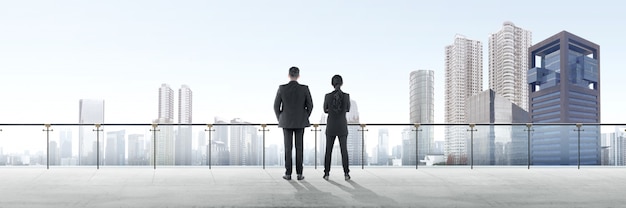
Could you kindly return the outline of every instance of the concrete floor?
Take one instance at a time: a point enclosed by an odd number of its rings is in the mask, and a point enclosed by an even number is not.
[[[304,174],[307,178],[302,181],[285,181],[281,177],[285,169],[274,167],[263,169],[259,167],[214,167],[210,170],[206,167],[158,167],[155,171],[150,167],[102,167],[98,170],[94,167],[52,167],[48,170],[43,167],[0,167],[0,207],[289,207],[621,207],[626,205],[626,168],[594,167],[582,167],[579,171],[575,167],[533,167],[529,170],[524,167],[476,167],[472,170],[466,167],[424,168],[366,168],[352,167],[352,180],[345,181],[339,167],[334,167],[330,180],[322,180],[323,170],[305,166]]]

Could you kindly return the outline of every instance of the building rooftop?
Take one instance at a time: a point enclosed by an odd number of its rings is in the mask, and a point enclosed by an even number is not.
[[[284,168],[235,167],[159,167],[155,170],[150,167],[105,167],[98,170],[94,167],[52,167],[48,170],[41,167],[0,167],[2,207],[234,207],[248,206],[259,207],[441,207],[617,207],[626,203],[623,192],[626,188],[626,168],[582,166],[579,171],[576,166],[560,167],[533,167],[529,170],[524,167],[476,167],[472,170],[468,166],[459,167],[401,168],[366,168],[352,167],[352,180],[345,181],[339,167],[334,167],[328,181],[322,179],[323,168],[305,167],[303,181],[286,181],[282,179]]]

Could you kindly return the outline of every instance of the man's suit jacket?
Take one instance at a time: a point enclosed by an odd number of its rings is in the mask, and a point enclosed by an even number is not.
[[[279,127],[290,129],[304,128],[310,126],[309,119],[313,106],[311,95],[308,86],[299,84],[297,81],[290,81],[288,84],[280,85],[274,103],[274,110],[278,121]]]

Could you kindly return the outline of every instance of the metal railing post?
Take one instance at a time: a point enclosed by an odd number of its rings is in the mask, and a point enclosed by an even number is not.
[[[361,129],[357,131],[361,131],[362,137],[362,147],[361,151],[362,155],[361,159],[362,159],[361,161],[362,169],[364,169],[364,162],[365,164],[364,155],[364,135],[365,131],[368,131],[368,129],[365,129],[366,125],[367,124],[360,124]]]
[[[97,154],[97,159],[96,161],[97,165],[97,169],[99,169],[100,160],[100,154],[99,135],[102,130],[103,132],[103,129],[100,129],[101,125],[102,124],[96,123],[95,125],[96,129],[91,130],[94,131],[95,131],[97,136]]]
[[[581,152],[580,143],[580,132],[585,130],[583,128],[581,131],[582,123],[577,123],[576,126],[578,128],[573,131],[577,131],[578,139],[578,169],[580,169],[580,168],[581,158],[580,160],[581,155],[580,150]]]
[[[314,129],[310,131],[314,131],[315,133],[315,140],[314,138],[315,145],[314,143],[315,147],[315,155],[314,157],[315,169],[317,169],[317,132],[322,130],[317,128],[320,126],[318,125],[320,124],[313,124]]]
[[[528,135],[527,139],[527,150],[528,148],[527,157],[528,155],[527,162],[527,169],[529,169],[531,164],[530,147],[530,141],[531,131],[534,131],[534,129],[532,129],[532,123],[527,123],[526,126],[528,128],[523,131],[527,131]]]
[[[213,130],[214,131],[216,130],[212,129],[213,124],[207,124],[207,129],[203,130],[206,132],[208,132],[209,135],[209,139],[207,147],[208,148],[207,153],[207,163],[209,167],[210,170],[211,168],[211,156],[212,158],[211,152],[212,138],[211,138]]]
[[[41,130],[46,132],[47,144],[46,152],[47,154],[47,159],[46,166],[47,164],[47,169],[49,169],[49,155],[50,157],[49,152],[50,152],[49,143],[49,135],[50,131],[53,131],[53,129],[50,129],[51,124],[44,124],[44,125],[46,129]]]
[[[265,169],[265,143],[266,135],[266,131],[269,131],[269,129],[266,129],[267,124],[261,124],[262,129],[261,129],[257,131],[262,131],[263,144],[262,146],[263,158],[262,162],[263,166],[263,169]]]
[[[153,165],[155,170],[156,168],[156,162],[157,164],[156,157],[156,132],[161,130],[157,129],[156,129],[158,125],[157,123],[151,123],[152,129],[149,130],[153,132]]]
[[[415,123],[414,125],[415,129],[411,131],[415,131],[416,139],[416,151],[415,155],[416,161],[416,169],[418,169],[419,159],[418,160],[419,156],[418,151],[419,151],[418,147],[419,139],[419,132],[422,131],[419,127],[420,127],[420,123]]]
[[[473,135],[476,130],[477,132],[477,129],[474,129],[475,125],[474,123],[470,123],[469,125],[471,129],[466,130],[469,131],[470,131],[471,135],[471,142],[470,140],[471,146],[471,159],[470,163],[471,165],[471,169],[473,169],[473,143],[474,145],[473,140]]]

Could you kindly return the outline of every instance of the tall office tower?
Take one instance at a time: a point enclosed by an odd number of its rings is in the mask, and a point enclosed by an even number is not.
[[[215,117],[214,120],[215,124],[219,124],[214,126],[215,132],[214,130],[212,140],[216,141],[220,141],[224,143],[227,146],[229,146],[229,127],[225,125],[218,125],[221,124],[227,124],[230,122],[224,118],[219,117]]]
[[[157,133],[156,134],[156,141],[153,145],[157,148],[150,148],[150,158],[151,156],[150,164],[154,164],[155,161],[157,165],[174,165],[175,150],[174,147],[174,130],[173,126],[174,118],[174,91],[166,84],[162,84],[159,89],[158,116],[159,117],[152,122],[159,124]],[[155,154],[157,158],[153,158]]]
[[[506,21],[500,31],[490,35],[489,42],[489,88],[503,97],[508,99],[518,106],[528,111],[528,89],[526,72],[528,69],[528,49],[532,44],[532,33],[519,27],[515,26],[512,22]]]
[[[69,158],[72,158],[72,134],[71,130],[67,129],[60,131],[60,136],[59,134],[60,142],[60,158],[61,160]],[[61,165],[66,165],[62,163],[61,163]]]
[[[477,131],[473,133],[474,138],[473,153],[469,159],[476,165],[525,165],[528,161],[528,151],[527,134],[523,130],[526,126],[499,126],[491,125],[489,126],[476,126]],[[529,118],[528,113],[523,109],[506,98],[489,89],[471,97],[467,100],[466,113],[466,123],[490,123],[494,124],[503,123],[529,123]]]
[[[156,140],[153,148],[150,148],[150,153],[149,157],[151,158],[150,162],[151,166],[156,161],[156,165],[175,165],[174,156],[175,158],[174,139],[174,129],[170,120],[164,118],[153,120],[153,122],[159,124],[157,128],[156,136]]]
[[[279,145],[275,144],[270,144],[266,152],[267,156],[266,157],[266,165],[269,166],[279,166],[279,163],[280,159],[278,158],[284,157],[284,154],[281,155],[279,151]]]
[[[107,132],[107,136],[105,146],[105,156],[104,160],[106,165],[115,165],[113,166],[125,165],[126,152],[125,137],[125,130],[118,131],[111,131]]]
[[[209,149],[207,142],[207,132],[204,131],[206,130],[200,130],[202,131],[198,131],[197,141],[197,145],[194,149],[194,154],[192,158],[192,164],[208,165],[208,156],[207,156]]]
[[[50,153],[49,154],[50,156],[49,161],[49,165],[59,165],[60,159],[59,160],[60,156],[59,149],[56,141],[50,141],[49,148]]]
[[[319,129],[317,143],[318,141],[318,154],[317,156],[318,164],[324,165],[325,160],[326,142],[326,136],[325,132],[326,130],[326,126],[320,126]],[[341,165],[340,158],[339,159],[339,160],[336,158],[341,156],[335,152],[340,151],[337,140],[334,146],[333,147],[333,151],[331,157],[331,164],[333,165],[337,165],[337,164]],[[322,114],[320,118],[320,124],[326,124],[328,115],[326,114]]]
[[[173,123],[174,113],[174,93],[170,86],[166,84],[162,84],[160,88],[159,89],[159,93],[158,114],[158,119],[163,118],[171,123]]]
[[[388,164],[389,154],[389,133],[388,129],[380,129],[378,133],[378,142],[376,150],[376,157],[377,161],[376,161],[378,165],[382,165],[385,166],[390,164]]]
[[[3,152],[3,148],[1,146],[0,148],[0,166],[4,166],[7,165],[7,159]]]
[[[100,145],[102,145],[104,137],[102,131],[94,132],[93,129],[95,129],[94,124],[104,122],[104,100],[90,99],[80,99],[79,104],[79,165],[96,165],[96,154],[98,151],[94,148],[97,147],[96,141],[99,136],[100,140]],[[102,156],[103,152],[100,152],[100,156]],[[103,162],[101,159],[100,161],[101,165]]]
[[[180,89],[179,90],[179,97],[178,108],[179,112],[178,117],[178,122],[181,124],[191,124],[192,122],[192,92],[190,88],[186,85],[182,85]]]
[[[358,125],[349,125],[348,128],[347,147],[349,158],[349,165],[358,165],[367,164],[368,155],[365,155],[364,149],[368,149],[363,142],[362,133],[360,130],[362,128]],[[350,111],[346,113],[347,120],[348,124],[359,124],[359,114],[358,107],[356,101],[352,100],[351,101]],[[341,161],[341,157],[339,153],[336,157],[333,153],[333,157],[338,159],[338,161]],[[338,145],[338,141],[334,142]],[[336,151],[332,151],[340,153],[340,151]]]
[[[530,112],[532,123],[600,123],[600,46],[566,31],[562,31],[533,46],[529,49],[529,61],[528,80]],[[572,130],[573,126],[541,126],[540,129],[535,129],[532,145],[531,160],[534,165],[573,165],[578,164],[578,148],[577,132]],[[589,165],[597,165],[601,164],[600,135],[599,127],[595,126],[585,125],[580,133],[580,164]]]
[[[483,67],[482,42],[468,39],[460,35],[456,35],[453,45],[446,46],[445,50],[446,55],[445,72],[445,122],[449,124],[465,123],[465,103],[468,98],[482,91],[482,73]],[[448,164],[467,164],[467,158],[466,137],[469,137],[466,126],[446,126],[446,133],[444,158]]]
[[[609,149],[610,165],[621,166],[625,165],[626,163],[626,151],[625,153],[626,147],[625,134],[623,130],[616,126],[615,131],[612,135],[609,141],[610,148]]]
[[[623,146],[623,142],[622,138],[619,138],[621,133],[618,127],[615,127],[616,132],[602,133],[601,136],[601,158],[602,160],[601,165],[606,166],[614,166],[620,163],[621,155],[623,158],[622,149],[620,146],[620,142]]]
[[[420,159],[416,157],[415,153],[416,147],[415,138],[416,138],[414,134],[416,133],[413,128],[406,128],[401,131],[402,137],[402,151],[400,159],[402,160],[402,165],[415,165],[417,160],[418,162]]]
[[[231,124],[243,124],[245,125],[236,125],[230,127],[230,165],[260,165],[260,161],[259,154],[261,150],[259,143],[259,139],[256,128],[245,124],[250,124],[249,122],[246,122],[238,118],[234,118],[236,119],[231,120]]]
[[[207,132],[204,130],[200,130],[202,131],[198,131],[198,135],[197,140],[198,144],[197,149],[202,150],[206,150],[207,143],[209,134],[209,133],[213,134],[211,132]]]
[[[215,117],[214,120],[216,125],[214,127],[213,135],[211,139],[211,158],[212,164],[219,165],[229,165],[230,163],[229,135],[229,127],[222,124],[226,124],[230,123],[224,118],[219,117]]]
[[[179,125],[178,128],[175,149],[176,147],[176,165],[191,165],[192,149],[192,127],[190,124],[192,124],[192,92],[187,85],[182,85],[179,91],[178,114],[178,124],[188,124],[190,125]]]
[[[128,165],[148,165],[148,163],[145,144],[144,135],[140,134],[132,134],[128,135]]]
[[[434,70],[417,70],[410,73],[409,85],[410,101],[410,123],[434,123]],[[418,158],[424,158],[426,154],[430,153],[431,148],[434,141],[434,126],[421,126],[420,129],[419,135],[411,134],[409,139],[407,141],[407,155],[415,155],[415,147],[416,135],[419,139],[418,148]],[[408,157],[406,161],[403,161],[403,165],[414,165],[416,162],[414,157]]]

